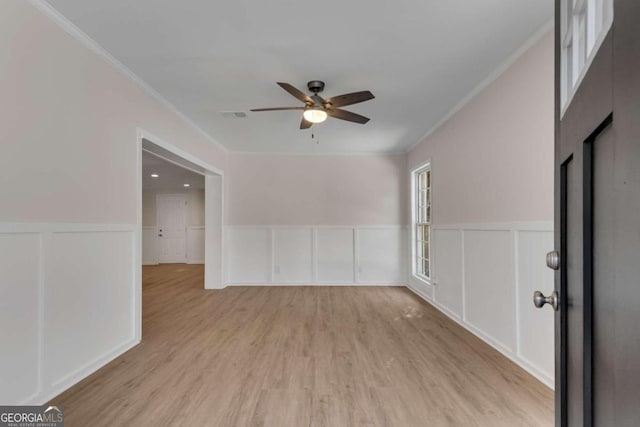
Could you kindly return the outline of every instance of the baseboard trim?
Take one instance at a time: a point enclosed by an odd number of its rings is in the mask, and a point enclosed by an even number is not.
[[[111,350],[77,370],[57,381],[53,383],[51,389],[38,395],[33,401],[24,404],[41,405],[52,400],[63,392],[84,379],[97,371],[120,356],[139,344],[141,340],[132,339]]]
[[[483,341],[501,354],[520,367],[553,391],[554,389],[553,382],[527,361],[509,352],[504,348],[477,328],[452,315],[449,311],[440,306],[438,303],[427,297],[419,290],[410,285],[405,286],[415,294],[456,323]]]
[[[407,284],[393,283],[329,283],[310,283],[306,282],[294,283],[288,283],[227,283],[226,286],[232,286],[271,287],[293,287],[297,286],[302,287],[345,287],[349,286],[354,287],[403,287]]]

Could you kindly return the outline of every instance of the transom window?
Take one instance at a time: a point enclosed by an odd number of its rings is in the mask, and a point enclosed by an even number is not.
[[[571,101],[577,87],[580,83],[594,56],[607,33],[613,21],[613,0],[561,0],[561,103],[564,111]]]
[[[413,214],[414,230],[414,274],[425,279],[430,279],[431,275],[431,252],[430,248],[431,238],[431,172],[430,163],[413,173],[414,199]]]

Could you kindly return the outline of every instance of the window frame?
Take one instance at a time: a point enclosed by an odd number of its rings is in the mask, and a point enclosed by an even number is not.
[[[560,63],[560,94],[561,116],[562,118],[587,72],[598,50],[612,25],[613,19],[613,0],[561,0],[560,9]]]
[[[433,217],[433,172],[431,159],[430,159],[410,171],[411,217],[411,269],[412,277],[426,284],[431,285],[433,281]],[[420,224],[428,226],[429,232],[429,238],[428,247],[429,257],[427,258],[429,262],[429,276],[420,273],[418,267],[418,255],[417,250],[418,242],[417,229]],[[419,194],[421,190],[419,186],[419,174],[429,171],[429,184],[426,189],[429,194],[428,202],[424,207],[430,209],[427,222],[421,223],[418,218],[420,206],[418,205],[420,201]]]

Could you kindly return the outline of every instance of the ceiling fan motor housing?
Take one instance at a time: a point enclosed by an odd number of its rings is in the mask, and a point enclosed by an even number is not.
[[[310,80],[307,84],[308,90],[316,94],[321,92],[324,90],[325,84],[323,81],[315,80],[311,81]]]
[[[325,101],[321,97],[316,94],[313,95],[309,97],[313,100],[314,104],[312,105],[307,105],[308,108],[323,108],[327,105],[325,105]]]

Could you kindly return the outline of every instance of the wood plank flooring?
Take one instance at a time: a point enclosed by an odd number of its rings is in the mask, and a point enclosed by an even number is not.
[[[232,287],[217,291],[203,290],[203,266],[181,264],[143,267],[143,342],[50,402],[65,405],[66,426],[308,426],[551,426],[553,422],[553,393],[527,373],[404,288],[392,287]]]

